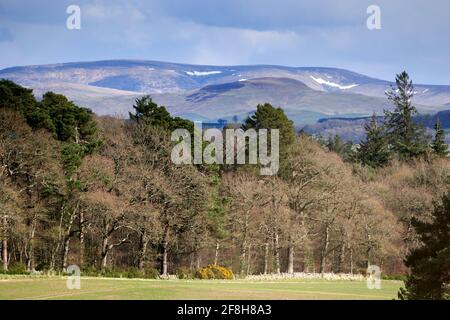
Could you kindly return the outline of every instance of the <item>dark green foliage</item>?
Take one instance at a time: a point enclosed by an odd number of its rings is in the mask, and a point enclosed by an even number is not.
[[[354,161],[355,157],[356,157],[354,149],[354,144],[351,142],[346,142],[338,135],[333,136],[335,137],[329,137],[327,141],[323,143],[329,150],[334,152],[340,155],[344,160],[345,161]]]
[[[179,280],[180,279],[194,279],[196,275],[196,270],[191,268],[185,267],[181,267],[176,270],[176,274]]]
[[[295,141],[295,133],[292,121],[288,119],[284,112],[282,108],[274,108],[269,102],[264,104],[260,104],[257,106],[257,110],[254,115],[247,118],[242,126],[243,129],[246,130],[252,128],[256,130],[263,129],[280,129],[280,149],[285,149]]]
[[[245,130],[252,128],[257,131],[260,129],[279,129],[279,150],[280,164],[279,175],[283,175],[285,172],[287,164],[287,155],[296,138],[295,132],[292,121],[288,119],[282,108],[274,108],[270,103],[258,104],[255,114],[247,118],[242,125],[242,129]],[[269,131],[268,146],[270,149],[270,133]]]
[[[225,238],[228,234],[226,228],[226,223],[227,213],[229,209],[230,198],[220,196],[216,194],[213,202],[211,207],[208,211],[208,227],[211,233],[212,233],[219,239]]]
[[[48,129],[52,132],[54,132],[54,126],[48,113],[40,108],[31,90],[23,87],[9,80],[0,80],[0,108],[8,108],[17,111],[25,118],[27,122],[33,129],[44,128]]]
[[[423,155],[427,152],[429,139],[423,126],[418,124],[414,123],[413,118],[417,113],[416,109],[411,103],[411,99],[414,94],[414,88],[408,74],[404,71],[396,76],[396,87],[386,93],[389,100],[394,104],[395,108],[393,111],[385,111],[385,123],[389,137],[389,141],[395,151],[404,159],[409,159]]]
[[[25,88],[9,80],[3,79],[0,82],[0,108],[10,108],[14,110],[19,111],[23,116],[27,117],[34,109],[36,105],[36,101],[31,89]]]
[[[33,95],[31,90],[18,85],[11,81],[7,80],[0,80],[0,108],[9,108],[18,111],[27,121],[28,125],[34,129],[44,128],[50,131],[58,141],[73,142],[80,144],[87,144],[92,138],[96,131],[96,126],[94,121],[92,112],[88,109],[79,107],[69,100],[63,95],[48,92],[44,94],[42,101],[37,102]]]
[[[130,119],[138,123],[143,123],[154,126],[158,126],[168,130],[172,131],[176,129],[186,129],[193,133],[194,127],[192,122],[178,117],[173,118],[164,106],[159,106],[153,101],[151,97],[147,95],[136,99],[133,107],[136,113],[129,113]]]
[[[67,143],[62,146],[62,159],[66,172],[71,173],[73,172],[81,165],[82,159],[85,154],[85,150],[83,146],[73,143]]]
[[[79,107],[67,99],[64,95],[48,92],[44,94],[42,101],[37,102],[32,93],[32,90],[22,87],[9,80],[0,80],[0,108],[8,108],[18,111],[25,119],[30,127],[34,129],[46,129],[51,132],[56,139],[62,142],[62,161],[67,174],[70,176],[81,163],[82,158],[87,154],[90,154],[102,143],[94,138],[97,128],[91,110]]]
[[[377,118],[375,114],[373,114],[371,121],[365,125],[366,136],[366,140],[360,143],[360,145],[357,156],[359,161],[363,164],[374,168],[378,167],[382,167],[388,164],[391,158],[391,154],[384,130],[383,126],[379,126],[377,123]]]
[[[28,272],[27,272],[25,264],[24,264],[20,262],[16,262],[8,266],[8,271],[3,270],[0,270],[0,274],[23,275],[28,274],[30,273]]]
[[[437,119],[435,126],[435,135],[434,139],[432,143],[432,148],[435,154],[439,156],[448,156],[449,151],[448,149],[448,145],[445,141],[445,133],[441,126],[439,119]]]
[[[399,292],[400,299],[450,299],[450,189],[447,194],[443,196],[441,204],[436,204],[433,214],[432,221],[428,222],[413,220],[413,226],[420,238],[423,245],[410,253],[405,260],[406,265],[411,271],[405,282],[405,288]]]
[[[143,121],[148,122],[154,125],[164,125],[168,123],[172,119],[169,113],[164,106],[159,106],[154,102],[153,102],[151,97],[147,95],[136,99],[133,108],[135,109],[135,113],[129,113],[130,119],[137,122],[141,122]]]
[[[92,112],[88,109],[79,107],[67,99],[64,95],[47,92],[43,97],[42,101],[37,106],[44,114],[48,115],[50,125],[47,125],[48,122],[43,122],[39,124],[52,132],[56,139],[62,142],[62,160],[66,173],[70,176],[78,168],[81,163],[82,159],[85,155],[90,154],[100,145],[100,141],[94,138],[97,129]],[[39,123],[35,125],[38,127]]]
[[[79,107],[67,99],[64,95],[56,94],[52,92],[48,92],[44,94],[42,101],[39,104],[38,108],[44,111],[48,115],[51,120],[52,124],[48,129],[53,132],[59,141],[72,142],[79,143],[84,142],[95,133],[96,130],[95,125],[92,119],[92,112],[88,109]]]

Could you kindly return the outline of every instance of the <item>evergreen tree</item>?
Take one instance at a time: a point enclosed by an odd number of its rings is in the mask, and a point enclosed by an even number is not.
[[[344,161],[352,162],[355,158],[354,146],[353,142],[349,141],[347,142],[342,139],[341,136],[336,134],[334,137],[329,137],[325,144],[325,145],[329,150],[334,152],[341,156],[342,157]]]
[[[243,129],[246,130],[252,128],[256,130],[263,129],[279,129],[280,133],[280,149],[291,144],[295,141],[295,133],[292,121],[288,119],[284,112],[282,108],[275,108],[269,103],[264,104],[260,104],[257,106],[257,110],[254,115],[247,118],[242,126]]]
[[[373,167],[381,167],[386,165],[390,161],[391,156],[389,148],[384,131],[383,127],[378,125],[377,121],[377,117],[375,113],[374,113],[370,121],[365,125],[366,137],[365,141],[361,142],[359,148],[357,157],[359,161],[365,165]]]
[[[400,299],[416,299],[431,300],[450,299],[450,189],[447,194],[443,196],[441,204],[435,204],[432,220],[429,222],[422,222],[417,220],[413,220],[413,225],[423,244],[421,247],[414,250],[408,255],[405,261],[406,266],[410,268],[411,271],[405,283],[405,288],[400,290],[399,295]]]
[[[449,151],[448,150],[448,145],[445,141],[445,133],[441,126],[439,119],[437,119],[435,126],[435,135],[434,139],[432,143],[432,148],[435,154],[439,156],[447,156]]]
[[[327,148],[331,151],[341,154],[344,152],[345,147],[345,143],[340,136],[341,135],[336,134],[334,137],[330,136],[328,138],[326,144]]]
[[[424,127],[413,122],[413,116],[417,114],[417,109],[412,105],[411,100],[414,94],[414,88],[408,74],[404,71],[396,76],[396,87],[386,92],[388,99],[394,104],[395,108],[393,111],[385,111],[386,122],[385,122],[391,143],[394,150],[404,159],[408,159],[422,155],[426,153],[428,147],[429,137],[426,135]]]
[[[31,89],[28,89],[17,84],[10,80],[2,79],[0,82],[0,108],[5,108],[12,109],[19,112],[26,120],[28,125],[30,125],[33,129],[44,128],[48,129],[53,132],[54,130],[52,121],[47,112],[38,107],[38,104],[33,94]]]
[[[164,106],[159,106],[153,101],[151,97],[147,95],[136,99],[133,107],[136,113],[129,113],[130,119],[138,123],[142,123],[154,126],[158,126],[167,130],[172,131],[176,129],[186,129],[193,133],[194,127],[193,123],[191,121],[177,117],[173,118]]]
[[[164,106],[159,106],[153,101],[151,97],[147,95],[136,99],[133,107],[136,113],[129,113],[130,119],[137,122],[141,122],[142,121],[150,123],[154,125],[168,125],[172,118],[169,113]]]
[[[1,79],[0,82],[0,108],[9,108],[20,112],[25,117],[31,112],[32,112],[36,105],[36,101],[31,89],[25,88],[9,80]]]
[[[81,143],[81,142],[89,139],[96,131],[96,126],[93,117],[92,111],[88,109],[79,107],[67,99],[64,95],[48,92],[44,94],[42,101],[38,104],[38,108],[47,114],[52,123],[46,128],[53,132],[59,141]]]
[[[92,135],[96,132],[96,126],[93,120],[93,114],[91,110],[79,107],[67,99],[64,95],[48,92],[44,94],[42,101],[37,102],[31,90],[23,87],[9,80],[0,80],[0,108],[8,108],[18,111],[26,120],[28,125],[35,129],[46,129],[54,135],[57,140],[65,142],[74,142],[82,144],[88,141]]]
[[[254,115],[247,118],[242,125],[242,129],[245,130],[252,128],[257,131],[260,129],[279,129],[279,151],[280,167],[279,174],[283,176],[286,165],[286,160],[289,151],[296,138],[293,122],[287,118],[282,108],[275,108],[269,103],[257,105],[257,110]],[[269,146],[271,139],[269,131],[268,144]]]

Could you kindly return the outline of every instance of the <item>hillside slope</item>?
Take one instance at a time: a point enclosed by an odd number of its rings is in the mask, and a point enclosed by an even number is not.
[[[322,117],[367,115],[375,111],[379,112],[388,106],[384,92],[393,84],[387,81],[376,79],[346,70],[333,68],[303,67],[292,67],[265,65],[235,66],[216,66],[181,64],[165,62],[137,60],[107,60],[109,61],[81,62],[34,66],[14,67],[0,70],[0,78],[6,78],[33,89],[38,96],[44,92],[50,90],[64,94],[77,103],[90,108],[100,114],[125,115],[130,109],[136,97],[145,94],[151,94],[158,103],[167,105],[171,112],[178,115],[188,115],[192,118],[204,118],[213,119],[237,116],[241,117],[253,111],[257,103],[268,102],[284,108],[296,123],[313,122]],[[447,109],[450,102],[450,86],[416,85],[414,101],[421,112],[434,112]]]

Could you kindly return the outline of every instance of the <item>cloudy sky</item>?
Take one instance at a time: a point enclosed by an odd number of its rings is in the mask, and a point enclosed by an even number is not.
[[[295,66],[324,66],[345,68],[371,76],[391,80],[396,73],[404,69],[410,72],[416,83],[450,84],[450,1],[444,0],[242,0],[150,0],[143,1],[107,0],[53,0],[0,0],[0,68],[23,65],[125,58],[156,60],[187,63],[227,65],[246,64],[273,64]],[[81,7],[81,30],[66,29],[67,8],[71,3]],[[366,25],[368,5],[377,4],[381,10],[381,30],[369,30]]]

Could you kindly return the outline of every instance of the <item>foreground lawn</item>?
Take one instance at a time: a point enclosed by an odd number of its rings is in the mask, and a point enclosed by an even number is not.
[[[2,277],[0,281],[0,299],[136,299],[184,299],[188,300],[199,299],[367,299],[393,299],[397,297],[397,292],[402,285],[402,281],[382,281],[382,288],[369,290],[364,281],[341,281],[307,280],[260,281],[238,280],[225,281],[221,280],[149,280],[129,279],[81,278],[81,290],[70,290],[66,288],[66,278],[60,277],[43,277],[39,278],[27,277]]]

